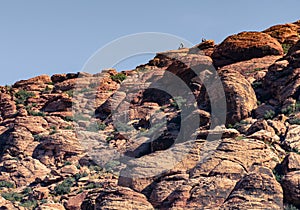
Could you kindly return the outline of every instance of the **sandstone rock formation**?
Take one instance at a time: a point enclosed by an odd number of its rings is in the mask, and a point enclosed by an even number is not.
[[[259,32],[242,32],[238,34],[230,36],[224,40],[221,44],[216,47],[212,55],[213,60],[216,67],[220,67],[223,66],[240,61],[247,60],[254,58],[258,58],[270,55],[282,55],[283,51],[282,47],[278,41],[267,34]]]
[[[215,44],[213,40],[204,40],[194,47],[160,52],[149,62],[129,71],[118,72],[114,69],[106,69],[97,74],[83,73],[58,74],[51,76],[43,75],[17,82],[11,86],[0,87],[0,209],[51,209],[55,210],[98,209],[300,209],[300,137],[300,46],[299,35],[300,21],[293,23],[277,25],[260,32],[243,32],[228,37],[221,44]]]

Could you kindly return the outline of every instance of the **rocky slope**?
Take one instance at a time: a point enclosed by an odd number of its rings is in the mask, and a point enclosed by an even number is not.
[[[244,32],[230,36],[217,46],[212,40],[205,41],[189,49],[185,48],[159,53],[148,63],[133,70],[119,73],[113,69],[103,70],[101,74],[92,75],[88,73],[45,75],[17,82],[11,86],[0,87],[0,209],[205,209],[300,209],[300,37],[300,21],[293,23],[273,26],[261,32]],[[219,89],[218,80],[223,88]]]

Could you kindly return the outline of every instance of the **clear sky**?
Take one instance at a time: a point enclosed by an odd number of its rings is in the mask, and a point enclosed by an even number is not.
[[[255,0],[251,1],[233,0],[224,1],[220,0],[153,0],[149,1],[143,0],[109,0],[105,1],[99,0],[0,0],[0,69],[1,73],[0,80],[0,85],[11,84],[18,80],[28,78],[42,74],[49,74],[73,72],[79,71],[90,56],[100,48],[109,42],[122,36],[142,32],[161,32],[173,34],[186,39],[195,44],[200,42],[201,38],[214,39],[217,43],[222,41],[227,36],[244,30],[262,30],[276,24],[297,21],[300,17],[299,11],[300,5],[300,0]],[[146,63],[148,58],[140,57],[130,62],[126,62],[121,68],[132,68],[141,63]]]

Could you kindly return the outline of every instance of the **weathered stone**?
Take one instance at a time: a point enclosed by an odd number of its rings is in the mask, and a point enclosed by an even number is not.
[[[276,25],[271,27],[263,31],[265,33],[266,33],[275,38],[281,43],[288,44],[294,44],[299,40],[299,36],[300,28],[298,25],[288,23],[290,24],[286,24]]]
[[[255,93],[249,82],[239,73],[235,71],[231,70],[222,70],[219,74],[221,78],[223,85],[226,97],[227,105],[227,119],[226,123],[234,125],[235,123],[240,121],[250,116],[252,110],[256,108],[257,104],[257,101]]]
[[[300,204],[300,188],[299,184],[300,176],[300,171],[293,171],[295,172],[290,172],[283,177],[282,180],[282,185],[284,193],[285,200],[292,204],[296,206],[299,206]]]
[[[37,206],[37,210],[65,210],[64,206],[58,203],[47,203],[43,204],[38,207]]]
[[[218,67],[223,66],[240,61],[247,60],[254,58],[258,58],[270,55],[282,55],[283,51],[282,47],[278,41],[267,34],[259,32],[242,32],[235,35],[230,36],[224,40],[221,44],[216,47],[212,55],[214,61],[214,65]]]
[[[135,209],[153,209],[152,205],[148,202],[146,197],[142,194],[136,192],[128,188],[120,187],[114,187],[111,189],[105,189],[97,190],[96,194],[97,196],[95,200],[88,197],[86,199],[81,205],[81,209],[85,210],[94,209],[105,209],[109,210],[118,209],[122,210]]]
[[[0,93],[0,116],[5,119],[6,118],[13,117],[13,115],[17,112],[15,103],[12,99],[12,97],[8,94],[4,93]]]
[[[282,189],[279,183],[276,181],[271,169],[264,167],[259,167],[243,177],[236,186],[220,209],[279,209],[283,209],[283,200]]]
[[[300,130],[300,126],[298,125],[290,125],[288,129],[285,140],[284,139],[283,144],[287,147],[291,149],[300,149],[300,134],[299,136]]]
[[[296,153],[292,152],[288,154],[285,158],[282,163],[282,167],[285,174],[286,174],[293,171],[300,171],[300,155]]]

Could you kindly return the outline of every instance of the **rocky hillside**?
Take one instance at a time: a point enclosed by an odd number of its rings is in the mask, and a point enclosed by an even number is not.
[[[227,37],[220,45],[209,39],[191,48],[185,48],[159,53],[148,63],[130,71],[116,72],[113,68],[94,75],[88,73],[45,75],[17,82],[11,86],[0,87],[0,209],[50,209],[54,210],[99,209],[270,209],[300,209],[300,21],[293,23],[273,26],[261,32],[243,32]],[[218,80],[223,88],[218,88]]]

